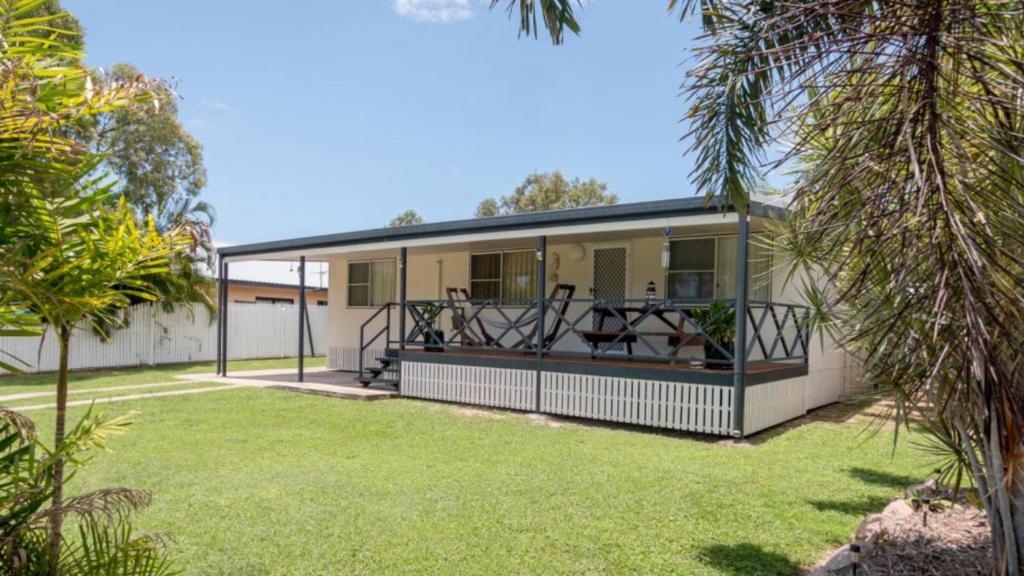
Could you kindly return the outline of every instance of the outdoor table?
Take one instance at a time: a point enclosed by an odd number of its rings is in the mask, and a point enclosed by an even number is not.
[[[633,356],[633,344],[637,342],[639,336],[667,336],[669,346],[675,348],[687,335],[682,331],[683,327],[681,321],[678,326],[667,318],[666,311],[657,304],[653,303],[640,306],[618,306],[598,304],[592,308],[597,315],[596,329],[580,331],[581,336],[592,346],[591,357],[595,357],[595,352],[601,344],[616,343],[625,344],[628,356]],[[672,332],[648,331],[638,331],[639,325],[650,318],[656,319],[669,328]],[[611,329],[605,329],[605,323],[608,318],[616,319],[621,323],[625,321],[624,325]],[[689,336],[689,340],[698,346],[703,342],[696,336]],[[689,310],[679,310],[683,314],[689,315]]]

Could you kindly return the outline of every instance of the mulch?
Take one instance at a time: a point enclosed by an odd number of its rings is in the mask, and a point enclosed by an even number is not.
[[[991,573],[992,565],[990,534],[985,512],[967,503],[961,503],[941,512],[928,512],[926,527],[923,513],[919,511],[911,516],[897,519],[887,524],[870,553],[865,555],[857,570],[857,576],[986,576]],[[853,574],[853,570],[849,567],[836,574],[844,576]]]

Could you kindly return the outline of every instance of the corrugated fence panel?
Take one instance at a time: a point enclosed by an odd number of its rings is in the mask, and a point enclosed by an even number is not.
[[[541,412],[608,421],[713,434],[728,435],[732,428],[732,391],[730,387],[565,373],[543,372],[541,387]]]
[[[805,414],[807,410],[806,392],[808,380],[807,376],[798,377],[750,386],[745,389],[744,418],[744,432],[748,435]]]
[[[404,361],[401,365],[401,392],[403,396],[521,410],[531,410],[535,408],[535,394],[536,372],[531,370],[452,365]]]
[[[141,303],[126,311],[128,323],[126,327],[115,331],[109,341],[103,341],[87,327],[79,328],[72,337],[69,361],[71,369],[132,366],[215,360],[216,352],[217,328],[206,309],[198,306],[190,310],[180,307],[171,312],[165,312],[155,305]],[[230,359],[293,357],[298,356],[298,309],[297,305],[251,304],[231,303],[229,307],[228,327],[229,331],[228,353]],[[51,330],[42,337],[20,338],[0,338],[0,350],[29,363],[21,368],[28,372],[52,371],[58,368],[58,345]],[[327,307],[313,306],[308,308],[314,351],[320,355],[325,354]]]

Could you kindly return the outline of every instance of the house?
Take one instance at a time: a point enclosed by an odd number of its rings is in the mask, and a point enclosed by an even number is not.
[[[746,436],[838,400],[849,388],[844,356],[830,341],[809,334],[810,309],[800,302],[798,282],[786,282],[786,270],[770,247],[771,224],[786,217],[783,209],[755,202],[742,219],[735,210],[709,206],[700,197],[426,224],[293,239],[220,248],[221,274],[227,277],[237,262],[263,260],[329,261],[327,346],[329,369],[355,371],[366,386],[397,386],[402,396],[545,413],[728,436]],[[218,357],[223,360],[231,343],[222,335]]]
[[[296,304],[299,300],[299,288],[298,283],[294,284],[241,279],[229,279],[227,283],[227,301],[234,303],[260,303],[283,304]],[[328,306],[328,292],[327,288],[307,287],[305,296],[309,306]]]

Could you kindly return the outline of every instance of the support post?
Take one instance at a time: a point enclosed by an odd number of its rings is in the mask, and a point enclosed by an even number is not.
[[[540,412],[541,408],[542,361],[544,356],[546,303],[546,251],[547,237],[542,235],[538,238],[537,257],[537,307],[536,350],[537,364],[535,398],[535,411]]]
[[[404,351],[406,347],[406,321],[407,299],[407,247],[401,247],[399,261],[399,280],[400,284],[399,291],[399,295],[400,301],[398,331],[399,329],[399,349]]]
[[[224,263],[218,256],[217,265],[217,317],[216,340],[216,370],[218,375],[222,375],[223,359],[222,360],[223,340],[224,299]]]
[[[305,293],[305,256],[300,256],[299,265],[299,306],[298,329],[298,382],[304,382],[304,346],[306,306]]]
[[[229,265],[226,261],[223,265],[223,277],[224,293],[223,304],[222,341],[222,351],[223,355],[222,364],[222,376],[226,377],[228,374],[228,354],[229,348],[228,343],[229,337],[228,327],[229,313],[228,291],[229,277]]]
[[[749,232],[749,217],[746,208],[738,209],[736,292],[734,356],[733,368],[734,372],[733,395],[733,436],[744,437],[744,420],[747,328],[748,286],[748,254]]]

